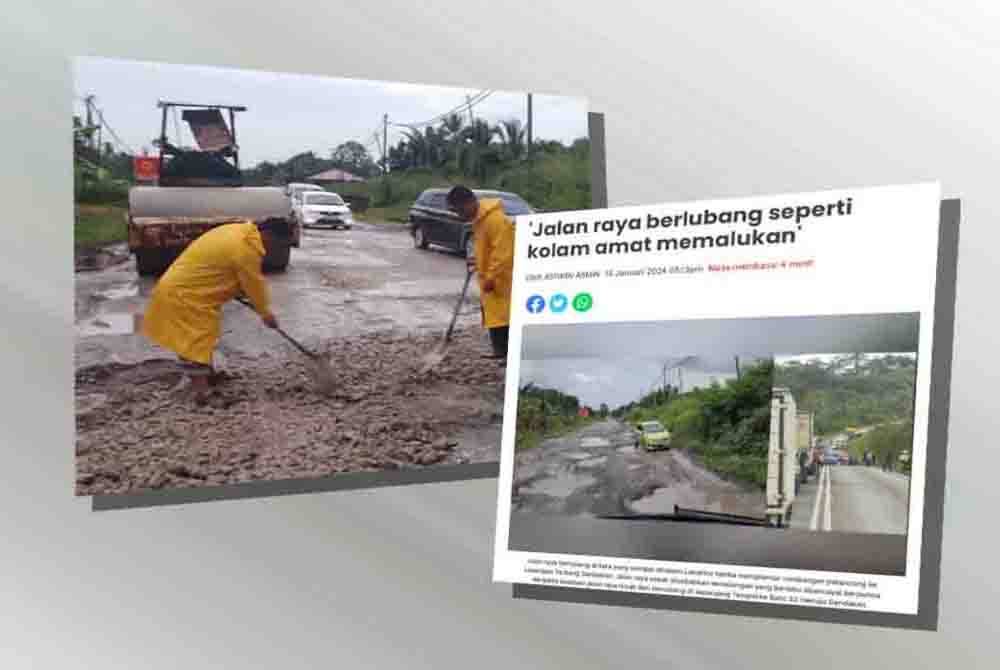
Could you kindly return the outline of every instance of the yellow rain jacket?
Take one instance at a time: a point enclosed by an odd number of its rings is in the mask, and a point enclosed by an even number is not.
[[[150,340],[187,360],[209,365],[221,330],[221,306],[243,292],[260,315],[270,315],[270,296],[268,286],[262,274],[262,261],[265,249],[261,235],[253,222],[220,225],[204,233],[189,245],[157,282],[142,322],[142,332]]]
[[[480,289],[483,327],[490,329],[509,325],[513,274],[514,242],[514,228],[512,220],[506,215],[500,199],[480,199],[478,211],[472,225],[474,246],[475,264]],[[494,290],[486,293],[483,289],[483,285],[489,278],[495,282]]]

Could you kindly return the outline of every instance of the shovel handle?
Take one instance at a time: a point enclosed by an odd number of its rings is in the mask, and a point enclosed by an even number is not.
[[[448,328],[445,337],[445,342],[450,341],[457,319],[461,307],[465,300],[470,282],[473,272],[472,270],[468,270],[463,286],[462,292],[454,311]]]
[[[318,358],[318,355],[308,349],[285,331],[278,326],[274,329],[285,339],[297,348],[300,352],[313,359]],[[243,297],[237,296],[236,299],[237,301],[250,309],[255,311],[253,305]]]
[[[308,349],[282,329],[279,326],[274,329],[283,337],[297,348],[301,352],[310,358],[316,359],[318,355]]]

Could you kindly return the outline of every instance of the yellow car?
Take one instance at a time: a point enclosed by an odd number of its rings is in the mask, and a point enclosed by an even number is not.
[[[665,449],[669,449],[671,445],[671,434],[659,421],[645,421],[637,424],[636,429],[639,433],[638,445],[647,450]]]

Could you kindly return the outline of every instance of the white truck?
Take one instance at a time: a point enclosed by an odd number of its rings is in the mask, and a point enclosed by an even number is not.
[[[774,387],[771,397],[771,410],[766,489],[766,513],[769,525],[782,527],[790,520],[793,504],[797,494],[804,461],[812,457],[813,433],[813,413],[798,411],[793,395],[788,388]]]

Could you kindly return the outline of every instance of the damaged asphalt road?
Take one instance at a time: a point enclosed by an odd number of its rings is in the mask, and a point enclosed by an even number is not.
[[[515,460],[511,510],[545,514],[595,515],[636,513],[671,514],[676,506],[701,510],[762,517],[766,508],[763,492],[744,485],[728,481],[702,467],[684,450],[676,449],[649,452],[636,446],[637,433],[614,418],[594,423],[573,434],[548,440],[537,447],[517,452]]]
[[[378,226],[359,226],[351,231],[308,231],[286,274],[270,276],[274,309],[284,329],[329,358],[338,387],[330,397],[313,388],[304,357],[259,322],[259,318],[241,305],[226,305],[217,364],[225,376],[204,405],[195,404],[184,391],[184,380],[171,355],[132,331],[132,314],[141,312],[154,282],[137,278],[131,263],[77,276],[76,311],[77,495],[114,494],[169,487],[233,484],[237,482],[325,476],[341,472],[367,471],[498,460],[503,399],[503,364],[482,358],[489,348],[474,294],[465,305],[444,363],[428,374],[420,374],[420,358],[439,343],[464,280],[464,261],[447,253],[415,251],[407,234]]]

